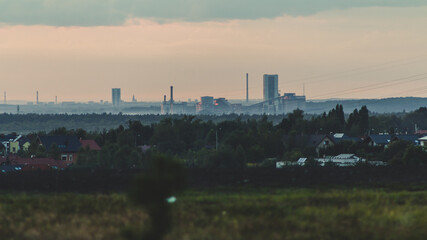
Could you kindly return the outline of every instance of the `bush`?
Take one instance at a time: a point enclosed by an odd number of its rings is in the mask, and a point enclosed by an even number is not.
[[[145,208],[150,218],[150,227],[140,232],[142,239],[160,240],[167,233],[171,230],[172,224],[171,207],[167,200],[184,189],[185,183],[185,177],[184,166],[181,161],[164,155],[157,154],[153,156],[151,160],[152,162],[151,167],[146,173],[136,177],[129,193],[129,198],[136,204]],[[135,234],[139,236],[138,232],[130,235],[128,231],[127,235],[134,238]]]

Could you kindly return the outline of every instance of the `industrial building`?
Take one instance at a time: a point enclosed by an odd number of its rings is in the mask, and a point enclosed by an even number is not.
[[[283,113],[288,113],[294,111],[292,110],[299,109],[304,110],[306,107],[306,97],[304,96],[298,96],[294,93],[286,93],[283,95],[282,102],[282,109]]]
[[[263,93],[264,101],[268,101],[272,102],[272,100],[278,97],[279,97],[278,86],[278,75],[276,74],[274,75],[264,74],[263,79]]]
[[[168,102],[166,95],[164,95],[164,99],[161,105],[161,113],[164,114],[195,114],[196,112],[196,106],[194,103],[188,102],[175,102],[173,96],[173,86],[171,86],[170,89],[170,99]]]
[[[197,105],[197,112],[203,114],[212,114],[214,110],[214,97],[210,96],[204,96],[200,98],[202,99],[201,100]]]
[[[293,110],[298,109],[304,110],[306,107],[306,96],[298,96],[294,93],[286,93],[281,96],[278,89],[278,75],[264,74],[263,77],[263,101],[243,108],[243,112],[250,114],[257,114],[261,113],[272,114],[280,114],[292,112]],[[235,110],[233,107],[233,113]]]
[[[113,88],[112,91],[112,102],[113,106],[117,106],[120,105],[121,99],[121,89],[119,88]]]

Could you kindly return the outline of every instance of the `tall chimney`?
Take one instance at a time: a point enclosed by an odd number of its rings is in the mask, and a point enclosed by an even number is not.
[[[249,102],[248,87],[248,73],[246,73],[246,102]]]
[[[305,96],[305,82],[303,85],[303,96]]]
[[[174,102],[173,97],[173,86],[171,86],[170,89],[170,103],[173,103]]]
[[[39,94],[37,90],[36,93],[36,104],[39,104]]]
[[[4,93],[4,104],[6,104],[6,90]]]
[[[164,101],[165,103],[167,98],[165,94],[164,96]]]

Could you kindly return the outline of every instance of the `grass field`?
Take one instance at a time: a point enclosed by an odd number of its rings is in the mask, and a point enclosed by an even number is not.
[[[166,236],[167,240],[178,239],[192,240],[215,239],[319,239],[427,239],[427,190],[410,191],[383,189],[342,189],[338,188],[314,189],[248,189],[218,189],[207,191],[188,191],[181,195],[173,206],[174,230]],[[0,194],[0,239],[124,239],[124,232],[141,228],[149,221],[144,211],[131,205],[123,194],[37,194]]]

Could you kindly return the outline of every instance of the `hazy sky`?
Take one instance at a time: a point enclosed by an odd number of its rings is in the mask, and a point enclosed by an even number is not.
[[[427,96],[427,0],[267,0],[263,1],[247,0],[119,0],[0,0],[0,91],[7,91],[8,99],[34,100],[36,89],[40,94],[40,101],[53,101],[57,94],[59,101],[111,100],[111,87],[121,87],[123,100],[130,101],[133,95],[143,101],[162,100],[164,94],[169,94],[169,85],[175,85],[175,98],[181,100],[194,99],[204,95],[236,99],[245,97],[245,73],[249,73],[251,98],[262,98],[262,74],[267,73],[279,73],[279,88],[281,92],[295,92],[302,95],[304,83],[308,99],[331,98],[380,98],[396,96]]]

